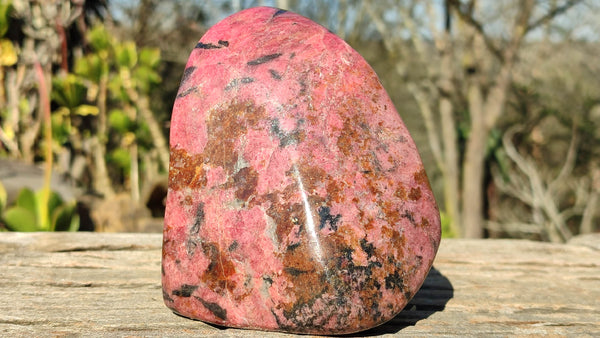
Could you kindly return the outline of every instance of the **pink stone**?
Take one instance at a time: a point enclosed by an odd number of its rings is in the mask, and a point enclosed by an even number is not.
[[[384,323],[399,313],[421,286],[431,266],[440,241],[439,213],[415,144],[373,70],[357,52],[325,28],[297,14],[272,8],[261,7],[241,11],[216,24],[202,38],[189,57],[173,110],[170,141],[171,159],[163,244],[162,275],[164,301],[169,308],[183,316],[230,327],[318,334],[343,334],[364,330]]]

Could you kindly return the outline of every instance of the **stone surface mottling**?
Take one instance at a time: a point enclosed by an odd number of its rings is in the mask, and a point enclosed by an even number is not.
[[[273,8],[259,7],[233,14],[210,29],[197,44],[188,61],[173,110],[170,141],[171,158],[163,243],[162,276],[165,305],[181,315],[225,326],[303,333],[340,334],[368,329],[393,318],[418,290],[431,266],[440,240],[439,214],[421,161],[412,139],[376,75],[360,55],[335,35],[302,16]]]

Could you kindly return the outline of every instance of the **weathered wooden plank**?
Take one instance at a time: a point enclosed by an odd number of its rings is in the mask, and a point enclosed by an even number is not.
[[[160,283],[161,236],[156,234],[43,233],[25,234],[0,232],[0,336],[34,336],[38,337],[71,336],[132,336],[150,337],[178,336],[252,337],[257,336],[286,337],[291,335],[219,328],[176,316],[163,305]],[[564,245],[513,240],[443,240],[433,269],[421,290],[402,313],[385,325],[358,335],[454,336],[509,335],[525,336],[534,335],[600,336],[600,251],[592,245]]]

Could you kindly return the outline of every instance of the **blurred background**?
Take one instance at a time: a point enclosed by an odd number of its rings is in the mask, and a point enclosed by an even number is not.
[[[507,237],[562,242],[577,234],[600,232],[600,2],[592,0],[369,0],[187,1],[177,0],[0,0],[0,231],[60,231],[161,232],[169,157],[168,140],[170,113],[188,55],[208,27],[243,8],[263,5],[289,9],[322,24],[352,45],[374,68],[419,147],[440,208],[444,237]]]

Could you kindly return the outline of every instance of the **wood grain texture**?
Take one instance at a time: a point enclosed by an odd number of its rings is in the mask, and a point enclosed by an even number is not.
[[[98,337],[157,337],[174,336],[253,337],[258,336],[283,337],[292,335],[220,328],[176,316],[163,305],[160,282],[161,234],[41,233],[0,233],[0,336],[70,337],[75,336]],[[581,242],[577,240],[565,245],[513,240],[443,240],[434,267],[422,288],[403,312],[386,324],[354,336],[522,336],[559,335],[600,337],[600,251],[597,246],[600,236],[596,235]]]

